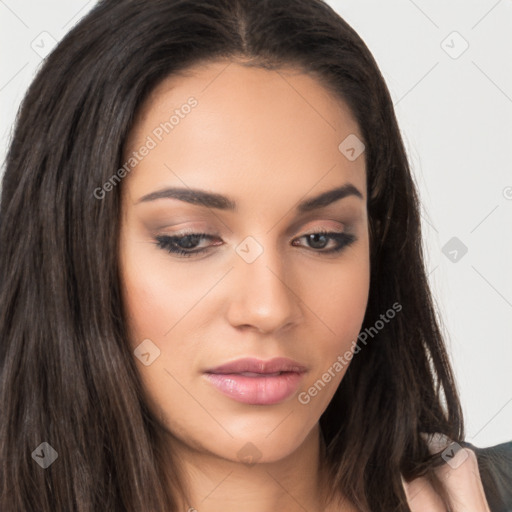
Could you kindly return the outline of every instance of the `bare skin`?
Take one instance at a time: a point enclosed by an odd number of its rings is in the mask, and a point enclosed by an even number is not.
[[[325,510],[319,467],[320,439],[318,421],[347,369],[343,367],[307,405],[298,400],[351,346],[359,333],[366,308],[369,286],[369,249],[364,156],[350,162],[337,147],[349,134],[361,134],[347,107],[329,95],[316,80],[293,70],[270,71],[224,62],[199,67],[186,76],[169,78],[152,93],[127,143],[126,158],[152,136],[158,143],[124,180],[120,257],[125,304],[130,321],[131,343],[134,348],[148,338],[162,351],[150,366],[138,365],[150,403],[175,438],[171,449],[182,456],[190,479],[190,506],[201,512],[239,510],[241,502],[247,512],[275,510]],[[242,404],[222,394],[203,377],[205,369],[248,356],[266,360],[277,356],[291,358],[308,368],[295,394],[273,405]],[[236,213],[167,198],[140,202],[145,195],[170,187],[197,188],[231,197],[238,205]],[[180,235],[184,230],[215,235],[215,240],[199,240],[198,248],[208,247],[207,252],[188,258],[172,254],[156,245],[155,235]],[[358,191],[321,208],[302,213],[295,212],[296,203],[350,183]],[[193,95],[198,104],[159,142],[153,131]],[[354,240],[337,253],[322,252],[339,246],[335,239],[320,239],[314,246],[305,235],[322,231],[353,234]],[[263,252],[249,264],[235,249],[250,236],[259,243],[240,247]],[[257,465],[243,463],[238,452],[245,447],[254,450]]]
[[[132,350],[150,340],[150,365],[137,363],[149,404],[169,433],[169,449],[180,457],[188,480],[182,510],[204,512],[231,511],[262,512],[271,510],[347,512],[357,510],[340,495],[335,503],[326,504],[319,421],[350,363],[334,368],[339,355],[351,354],[364,317],[369,291],[369,244],[364,153],[352,160],[337,147],[349,136],[362,139],[358,126],[346,105],[328,93],[317,80],[294,69],[271,71],[220,60],[166,80],[153,91],[138,117],[125,147],[125,162],[135,150],[146,154],[122,181],[122,224],[120,238],[121,277]],[[287,397],[273,404],[243,403],[219,391],[208,379],[204,371],[245,356],[265,360],[287,356],[305,367],[298,387]],[[237,205],[233,211],[167,197],[147,196],[171,187],[197,189],[226,196]],[[183,236],[192,233],[206,233],[212,238],[197,238],[187,250],[206,249],[189,257],[170,252],[162,237]],[[297,204],[344,185],[354,187],[345,196],[310,211],[297,212]],[[341,244],[335,237],[307,237],[321,231],[346,235]],[[177,108],[174,127],[161,128]],[[320,378],[324,384],[316,393],[308,392]],[[193,108],[183,107],[192,96],[196,102]]]
[[[481,479],[476,455],[472,450],[465,448],[457,452],[449,464],[445,464],[436,470],[437,475],[446,487],[452,505],[448,509],[425,478],[418,478],[409,483],[404,481],[404,489],[412,512],[446,512],[450,510],[454,512],[490,512],[489,506],[486,499]],[[430,450],[438,452],[444,448],[432,445]]]

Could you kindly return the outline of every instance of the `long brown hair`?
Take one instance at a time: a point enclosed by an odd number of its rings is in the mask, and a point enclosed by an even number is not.
[[[0,205],[0,510],[18,511],[176,511],[180,474],[172,459],[162,461],[162,435],[144,401],[123,317],[117,262],[121,184],[99,200],[93,193],[119,170],[124,141],[145,98],[162,79],[202,62],[229,58],[273,70],[290,65],[312,75],[349,106],[360,127],[365,146],[371,243],[371,285],[363,329],[369,328],[396,301],[404,309],[356,355],[320,422],[326,446],[326,463],[334,489],[340,489],[363,511],[409,511],[400,479],[426,475],[441,489],[433,474],[440,457],[430,456],[422,433],[442,433],[457,442],[463,439],[462,412],[428,283],[423,257],[418,199],[388,90],[369,50],[352,28],[322,0],[103,0],[73,28],[47,58],[30,87],[21,105],[7,158]],[[58,453],[57,462],[42,470],[30,454],[45,441]]]

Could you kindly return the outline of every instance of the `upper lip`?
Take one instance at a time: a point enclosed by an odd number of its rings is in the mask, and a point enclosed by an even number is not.
[[[253,358],[244,358],[223,364],[214,368],[206,370],[206,373],[223,374],[234,374],[247,372],[265,374],[271,374],[279,372],[289,372],[302,373],[306,371],[305,367],[292,359],[280,357],[268,360],[264,360]]]

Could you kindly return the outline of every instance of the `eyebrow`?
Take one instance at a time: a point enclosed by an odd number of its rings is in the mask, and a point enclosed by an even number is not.
[[[147,202],[165,198],[170,199],[175,199],[186,202],[190,204],[198,205],[210,208],[236,212],[237,208],[236,202],[227,196],[198,189],[182,188],[166,188],[143,196],[137,203]],[[296,207],[297,213],[304,213],[325,207],[334,202],[349,196],[354,196],[363,199],[362,193],[351,183],[347,183],[341,186],[307,199],[299,203]]]

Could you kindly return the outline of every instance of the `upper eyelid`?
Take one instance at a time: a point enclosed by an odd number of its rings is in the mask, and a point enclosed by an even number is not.
[[[208,233],[199,231],[184,231],[186,232],[181,232],[169,234],[159,234],[155,233],[153,238],[167,238],[177,240],[184,238],[188,236],[196,236],[200,237],[202,241],[205,240],[214,240],[218,239],[222,240],[221,236],[217,234]],[[353,235],[348,230],[338,231],[331,229],[326,229],[320,228],[306,231],[294,237],[293,236],[293,240],[300,239],[306,236],[314,234],[335,235]]]
[[[203,230],[200,228],[184,228],[175,232],[169,233],[165,232],[166,227],[165,228],[151,230],[152,236],[166,236],[176,238],[184,237],[190,235],[202,235],[206,237],[217,237],[222,238],[221,234],[216,229],[208,230],[207,229]],[[352,226],[348,224],[337,221],[331,221],[343,224],[343,228],[335,228],[322,226],[320,227],[312,227],[309,229],[301,230],[303,234],[295,235],[300,237],[305,235],[319,233],[352,233]]]
[[[179,225],[193,224],[191,228],[183,227],[186,233],[189,228],[191,234],[206,231],[220,237],[220,233],[227,229],[229,233],[225,236],[233,236],[233,230],[230,226],[215,214],[213,219],[209,213],[196,211],[192,213],[187,209],[168,209],[169,205],[164,204],[158,214],[152,215],[152,210],[148,210],[148,216],[142,221],[153,234],[166,233],[167,230],[175,229],[180,230]],[[327,223],[334,225],[332,231],[343,230],[350,233],[361,224],[367,224],[365,213],[366,207],[362,210],[344,200],[337,204],[331,204],[317,211],[306,212],[301,214],[282,225],[280,230],[285,238],[295,236],[302,231],[304,226],[311,224],[315,225]],[[304,234],[314,232],[317,228],[305,229]],[[353,196],[348,196],[345,200],[350,201]],[[174,232],[170,236],[178,236]],[[326,229],[331,230],[330,226]]]
[[[166,238],[174,240],[179,240],[188,236],[196,236],[200,238],[200,241],[204,241],[221,239],[220,235],[201,232],[199,231],[187,231],[182,233],[170,234],[155,234],[155,239]],[[297,240],[309,235],[316,234],[327,235],[332,241],[336,235],[346,235],[350,237],[354,237],[354,234],[348,231],[343,231],[339,232],[335,230],[319,228],[319,229],[307,231],[293,238],[293,240]],[[208,247],[201,248],[206,250]]]

